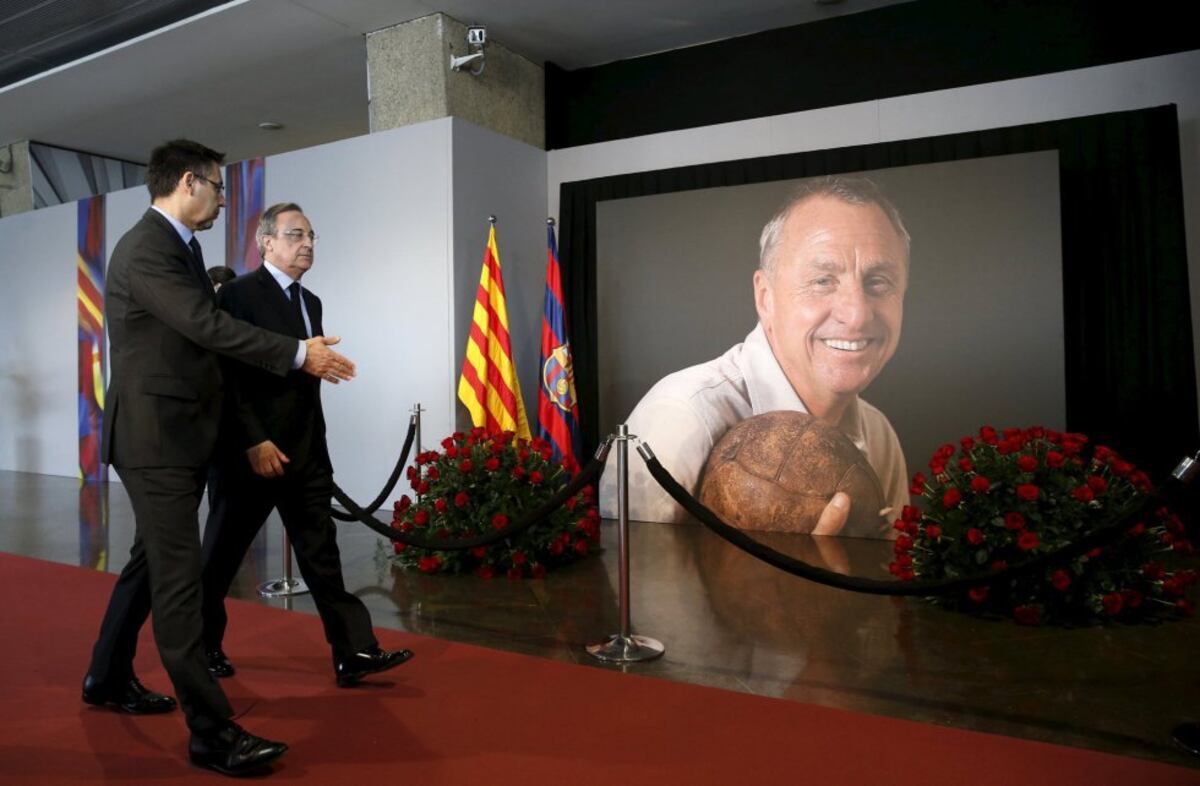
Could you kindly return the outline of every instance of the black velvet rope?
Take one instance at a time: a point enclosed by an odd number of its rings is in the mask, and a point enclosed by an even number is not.
[[[374,514],[393,491],[408,460],[409,453],[414,441],[417,423],[415,417],[410,420],[408,432],[399,458],[390,476],[383,489],[369,505],[361,510],[368,515]],[[331,511],[331,516],[336,520],[349,522],[358,520],[355,516],[335,509]]]
[[[946,594],[995,582],[1062,562],[1118,539],[1132,526],[1130,522],[1139,517],[1150,515],[1180,483],[1172,478],[1159,490],[1127,505],[1104,524],[1062,548],[995,571],[953,578],[911,581],[883,580],[848,576],[801,561],[754,540],[741,530],[728,525],[681,486],[652,454],[648,458],[643,452],[642,456],[651,475],[670,496],[711,531],[733,545],[756,558],[790,574],[832,587],[867,594],[905,596],[924,596]]]
[[[463,550],[493,545],[520,533],[543,520],[569,499],[579,493],[584,486],[594,481],[603,467],[605,456],[601,455],[592,459],[573,480],[551,498],[533,510],[522,519],[499,530],[469,538],[447,539],[433,539],[405,533],[387,523],[382,522],[359,506],[335,483],[333,494],[335,500],[349,511],[351,517],[383,536],[416,548],[439,551]]]

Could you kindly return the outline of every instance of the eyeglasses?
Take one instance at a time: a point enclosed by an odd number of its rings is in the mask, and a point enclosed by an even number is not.
[[[225,188],[225,184],[221,182],[216,182],[197,174],[193,173],[195,178],[203,181],[213,186],[218,195],[223,195]]]
[[[314,231],[310,231],[306,233],[302,230],[298,229],[292,229],[280,233],[281,236],[285,238],[290,242],[295,243],[301,242],[303,238],[307,237],[314,245],[319,241],[319,235]]]

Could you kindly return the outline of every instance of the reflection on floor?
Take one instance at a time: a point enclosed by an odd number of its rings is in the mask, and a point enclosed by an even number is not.
[[[627,668],[634,673],[829,706],[1156,759],[1200,769],[1200,760],[1173,748],[1167,732],[1179,720],[1200,719],[1200,620],[1076,629],[1028,628],[946,612],[919,600],[860,595],[829,589],[784,575],[727,546],[696,525],[633,524],[631,535],[632,617],[635,631],[660,639],[668,648],[663,659]],[[603,668],[584,653],[583,646],[618,631],[616,527],[605,523],[603,553],[537,581],[424,576],[393,569],[378,536],[358,524],[342,524],[339,537],[347,585],[369,605],[376,625]],[[117,572],[124,566],[133,537],[132,513],[122,486],[80,486],[74,479],[0,471],[0,551]],[[856,575],[884,577],[891,544],[869,541],[803,538],[792,551],[810,562],[848,568]],[[274,515],[248,556],[231,594],[257,600],[256,586],[281,574],[281,529]],[[269,603],[315,614],[309,597]]]

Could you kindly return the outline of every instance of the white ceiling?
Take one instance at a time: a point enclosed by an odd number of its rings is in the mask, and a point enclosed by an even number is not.
[[[597,3],[566,0],[447,0],[437,3],[414,0],[236,0],[214,10],[0,90],[0,145],[26,139],[141,162],[157,142],[184,134],[226,152],[231,160],[277,153],[367,133],[367,85],[364,34],[439,11],[461,21],[487,25],[489,38],[539,64],[549,61],[569,70],[889,5],[905,0],[849,0],[831,5],[809,0],[609,0]],[[283,131],[260,131],[256,125],[265,119],[284,123]]]

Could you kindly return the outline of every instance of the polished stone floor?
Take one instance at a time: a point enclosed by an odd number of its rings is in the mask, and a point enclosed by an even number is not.
[[[633,673],[852,710],[1138,756],[1200,769],[1200,759],[1173,748],[1168,732],[1177,721],[1200,719],[1200,619],[1076,629],[1032,628],[973,618],[933,607],[921,600],[868,596],[833,590],[784,575],[727,546],[697,525],[634,524],[631,529],[631,588],[633,630],[660,639],[667,648],[663,659],[624,668]],[[605,522],[603,553],[537,581],[427,576],[403,572],[388,563],[380,538],[360,524],[342,524],[339,537],[348,586],[371,608],[375,625],[602,668],[584,653],[584,646],[618,630],[616,525]],[[134,534],[128,497],[119,484],[80,487],[74,479],[0,471],[0,551],[115,572],[123,567]],[[865,576],[885,577],[890,543],[799,537],[792,551],[809,561]],[[268,601],[257,598],[256,585],[281,574],[281,528],[274,517],[247,557],[232,594],[314,614],[311,600]]]

